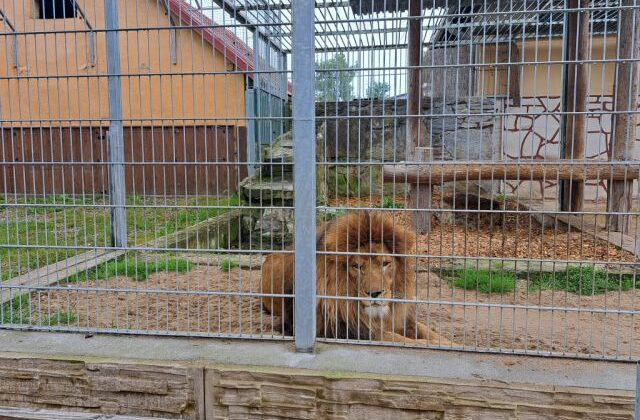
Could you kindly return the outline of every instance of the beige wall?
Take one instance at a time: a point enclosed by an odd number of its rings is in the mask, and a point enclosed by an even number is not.
[[[522,97],[542,96],[561,96],[562,70],[562,65],[549,63],[563,60],[563,40],[558,38],[551,40],[533,40],[522,43],[515,43],[519,49],[518,60],[528,63],[521,66],[520,93]],[[476,75],[476,94],[487,96],[496,94],[504,96],[507,92],[507,71],[505,66],[496,67],[492,66],[478,68]],[[589,65],[590,76],[588,95],[611,95],[613,91],[613,83],[615,68],[614,63],[593,63]],[[476,51],[476,62],[489,64],[509,62],[509,55],[508,44],[498,45],[478,45]],[[610,35],[605,38],[601,36],[592,38],[591,55],[592,60],[614,59],[616,55],[616,40],[615,36]]]
[[[245,112],[244,95],[244,75],[226,73],[232,66],[194,31],[186,30],[177,31],[177,65],[171,65],[169,31],[154,29],[169,26],[169,21],[159,2],[143,0],[119,0],[119,19],[121,27],[149,29],[127,31],[120,34],[121,64],[123,90],[123,118],[135,120],[124,125],[166,125],[172,123],[171,118],[195,118],[197,124],[224,125],[244,125],[243,117]],[[0,69],[0,120],[13,120],[12,126],[99,125],[99,119],[108,118],[107,77],[84,77],[106,75],[105,32],[96,32],[96,64],[92,67],[89,63],[88,36],[83,32],[59,33],[63,31],[80,31],[86,29],[81,19],[42,20],[33,18],[33,5],[30,1],[0,0],[0,6],[19,32],[18,47],[19,68],[12,68],[12,37],[2,37],[0,44],[0,61],[6,62]],[[89,21],[98,30],[104,28],[103,0],[78,0]],[[191,125],[195,122],[177,120],[174,124]],[[205,72],[222,72],[226,74],[192,74]],[[55,75],[63,77],[45,79]]]

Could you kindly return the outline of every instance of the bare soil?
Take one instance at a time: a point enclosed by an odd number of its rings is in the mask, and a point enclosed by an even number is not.
[[[433,217],[430,235],[419,235],[417,253],[430,256],[485,257],[554,260],[603,262],[601,263],[633,262],[635,258],[632,254],[596,237],[588,232],[582,232],[559,223],[544,227],[531,215],[514,203],[510,203],[505,206],[504,212],[479,215],[470,211],[468,218],[458,217],[454,224],[443,224]],[[329,205],[351,208],[380,206],[380,199],[354,199],[330,200]],[[402,210],[394,212],[401,223],[410,226],[408,211]],[[394,200],[402,205],[407,204],[401,196]],[[438,197],[434,196],[434,202],[438,202]],[[638,224],[632,221],[631,226]]]
[[[503,295],[488,295],[450,287],[448,282],[431,273],[418,273],[419,299],[443,303],[419,304],[420,319],[442,335],[470,349],[523,350],[540,353],[553,352],[624,358],[640,356],[640,317],[631,315],[594,313],[594,309],[614,311],[637,310],[640,305],[640,291],[636,290],[585,297],[558,291],[528,291],[526,281],[520,281],[515,292]],[[274,327],[281,319],[263,313],[258,296],[197,296],[197,292],[212,292],[259,293],[259,271],[238,269],[225,272],[214,266],[199,266],[186,274],[164,273],[151,276],[146,283],[120,277],[100,281],[68,285],[67,289],[48,293],[40,292],[32,296],[31,322],[36,325],[46,325],[55,321],[57,312],[75,314],[71,327],[77,327],[188,333],[203,333],[209,335],[246,335],[268,337],[281,337]],[[504,308],[475,305],[479,304],[521,305]],[[77,286],[95,290],[79,291]]]
[[[581,296],[558,290],[531,291],[526,280],[519,280],[513,293],[489,295],[450,287],[449,282],[432,273],[422,272],[418,274],[418,296],[432,303],[418,304],[421,320],[444,336],[468,349],[514,350],[541,353],[553,352],[625,359],[640,356],[640,316],[628,313],[640,310],[640,289],[591,296]],[[151,276],[146,282],[138,282],[124,277],[67,285],[64,290],[37,293],[32,296],[31,323],[38,325],[54,323],[58,312],[75,314],[71,326],[79,327],[215,335],[237,335],[281,337],[277,330],[281,320],[263,312],[259,298],[250,294],[260,292],[259,263],[225,272],[216,264],[200,265],[201,259],[193,270],[185,274],[163,273]],[[585,233],[568,229],[560,225],[543,228],[532,216],[506,212],[499,221],[468,218],[462,223],[444,224],[434,221],[431,234],[418,237],[418,253],[433,256],[428,263],[444,260],[437,256],[486,257],[604,262],[633,262],[633,255]],[[343,207],[377,207],[380,201],[340,200]],[[395,212],[402,223],[409,223],[406,211]]]

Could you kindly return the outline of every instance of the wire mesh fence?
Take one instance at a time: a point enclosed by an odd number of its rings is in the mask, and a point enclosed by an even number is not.
[[[0,0],[0,56],[6,58],[0,72],[1,155],[0,162],[0,328],[296,340],[299,350],[312,349],[315,340],[627,360],[640,356],[640,259],[638,106],[639,8],[634,0],[457,1],[447,0],[357,0],[310,2],[241,0]]]

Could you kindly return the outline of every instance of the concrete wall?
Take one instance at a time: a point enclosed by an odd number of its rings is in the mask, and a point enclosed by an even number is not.
[[[174,124],[183,125],[203,125],[205,119],[219,118],[213,125],[244,125],[245,105],[244,91],[245,87],[244,74],[226,73],[235,70],[232,63],[194,32],[186,29],[176,31],[177,63],[171,64],[169,20],[160,2],[153,0],[119,1],[119,23],[122,28],[144,28],[120,32],[122,84],[124,125],[140,126]],[[88,38],[84,22],[79,19],[34,19],[35,1],[0,0],[0,7],[19,32],[28,34],[18,36],[18,69],[12,67],[13,48],[12,37],[4,35],[0,41],[0,57],[6,58],[6,63],[0,66],[0,77],[6,80],[0,84],[0,98],[4,98],[0,111],[0,119],[15,121],[11,124],[3,121],[2,125],[24,126],[24,121],[35,121],[36,125],[54,126],[105,125],[97,120],[108,118],[107,77],[97,77],[106,74],[106,44],[103,30],[96,32],[95,43],[96,64],[92,67],[89,62]],[[104,29],[103,0],[76,0],[95,29]],[[202,119],[198,121],[181,121],[180,117]],[[174,123],[161,120],[178,118]],[[81,121],[58,121],[68,119]]]
[[[35,409],[53,412],[81,412],[126,416],[140,416],[179,419],[375,419],[633,419],[635,368],[628,364],[418,350],[362,347],[319,344],[316,354],[297,354],[287,343],[139,337],[118,337],[2,331],[0,337],[0,417],[7,411],[33,413]]]

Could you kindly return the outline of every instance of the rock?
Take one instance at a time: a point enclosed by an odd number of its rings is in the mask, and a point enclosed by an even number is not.
[[[379,195],[382,186],[381,177],[381,167],[377,165],[373,166],[365,165],[356,165],[340,164],[327,167],[327,179],[326,183],[329,197],[363,197],[371,195]]]
[[[456,224],[466,226],[469,230],[474,227],[497,226],[501,225],[504,217],[503,213],[489,212],[485,210],[502,210],[503,207],[501,203],[491,198],[481,196],[473,194],[466,194],[462,193],[454,196],[449,195],[445,196],[441,199],[434,200],[434,207],[442,210],[438,211],[434,211],[434,215],[441,224],[448,225]]]
[[[242,199],[254,203],[264,206],[293,206],[294,189],[293,181],[282,177],[274,179],[260,176],[260,170],[252,177],[247,178],[240,183],[240,192]]]
[[[272,209],[265,209],[260,218],[256,221],[253,232],[259,236],[264,241],[268,242],[273,241],[279,244],[292,242],[294,235],[294,213],[293,209],[284,209],[274,208]]]
[[[284,174],[291,174],[293,171],[293,138],[292,131],[288,131],[280,136],[270,145],[263,148],[261,152],[262,170],[262,175],[271,177],[280,176]]]

